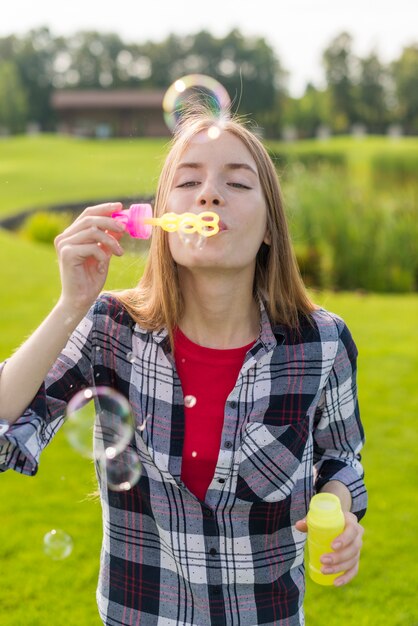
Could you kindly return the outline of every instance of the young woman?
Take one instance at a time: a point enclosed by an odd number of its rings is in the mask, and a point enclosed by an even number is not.
[[[109,491],[99,474],[104,534],[97,599],[102,622],[109,626],[133,625],[248,626],[263,625],[300,626],[303,622],[305,516],[314,491],[334,492],[341,500],[347,524],[332,554],[323,556],[324,573],[345,571],[334,584],[346,584],[357,574],[363,527],[358,524],[366,509],[366,494],[359,452],[364,442],[356,395],[356,347],[342,318],[314,305],[307,296],[294,259],[275,169],[260,141],[240,123],[199,114],[188,118],[179,128],[161,174],[155,202],[155,213],[216,211],[220,217],[220,233],[208,239],[204,248],[184,245],[177,234],[155,229],[145,272],[136,289],[101,296],[111,256],[123,254],[119,241],[123,230],[110,216],[120,203],[88,207],[56,241],[62,281],[62,295],[46,320],[4,365],[0,379],[0,418],[11,423],[0,444],[0,466],[35,475],[40,454],[62,423],[66,405],[78,390],[97,384],[111,386],[129,399],[138,425],[132,445],[141,459],[144,471],[136,486],[124,493]],[[183,402],[188,394],[196,401]]]

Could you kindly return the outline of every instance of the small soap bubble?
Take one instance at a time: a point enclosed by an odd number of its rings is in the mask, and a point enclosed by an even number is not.
[[[208,239],[209,238],[202,235],[198,235],[198,236],[195,243],[195,247],[200,250],[203,249]]]
[[[59,529],[54,529],[45,534],[43,541],[43,545],[44,553],[53,560],[62,560],[68,557],[71,553],[73,549],[73,541],[70,535]]]
[[[184,245],[189,246],[192,244],[193,240],[195,237],[194,233],[190,234],[179,230],[177,231],[179,238]]]
[[[126,356],[128,361],[131,363],[134,363],[136,359],[136,357],[133,352],[128,352]]]
[[[115,491],[128,491],[137,483],[140,478],[142,471],[142,466],[138,455],[133,449],[128,447],[112,457],[107,456],[101,460],[101,470],[110,490]]]
[[[114,449],[117,454],[125,448],[131,440],[134,432],[134,422],[131,407],[127,399],[122,394],[109,387],[100,386],[93,388],[87,388],[80,391],[70,400],[67,407],[65,432],[70,445],[78,452],[88,458],[100,458],[106,455],[108,449]]]
[[[191,100],[203,102],[211,111],[215,118],[229,117],[229,110],[231,103],[229,95],[224,86],[212,77],[200,74],[190,74],[177,79],[168,89],[165,94],[163,100],[163,108],[165,121],[170,130],[174,131],[187,107],[187,102]],[[215,124],[209,128],[206,136],[209,139],[215,139],[219,137],[220,131],[218,126]]]
[[[186,233],[179,230],[178,235],[181,241],[185,246],[201,250],[205,245],[207,241],[208,237],[206,237],[196,232],[194,233]]]
[[[145,418],[141,425],[138,426],[137,429],[138,430],[141,432],[142,432],[145,430],[148,419],[152,418],[151,417],[151,414],[148,414]]]
[[[0,436],[2,436],[5,434],[6,434],[10,427],[10,423],[6,420],[0,419]]]
[[[192,408],[196,405],[197,401],[196,397],[192,395],[186,395],[184,398],[184,403],[187,408]]]
[[[197,453],[196,451],[192,451],[191,455],[193,458],[197,457]]]

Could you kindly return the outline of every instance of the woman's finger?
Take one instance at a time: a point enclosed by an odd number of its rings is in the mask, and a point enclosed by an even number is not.
[[[306,533],[308,530],[306,519],[301,519],[303,520],[298,520],[295,524],[295,526],[298,531]]]
[[[64,245],[61,250],[61,258],[63,263],[68,267],[71,262],[76,266],[82,264],[91,257],[95,259],[99,264],[102,263],[108,264],[110,257],[103,248],[93,243],[88,243],[75,246],[71,245]]]
[[[334,580],[334,586],[338,587],[346,584],[351,580],[358,574],[359,570],[359,561],[357,561],[353,567],[344,572],[344,574]]]
[[[336,537],[332,543],[332,547],[334,550],[338,550],[348,545],[354,541],[359,534],[363,535],[364,529],[358,522],[357,518],[354,514],[345,512],[344,517],[345,515],[346,525],[344,531],[337,537]]]
[[[321,565],[321,572],[325,574],[334,574],[340,572],[345,572],[353,568],[359,560],[359,554],[354,555],[356,556],[347,559],[340,562],[336,562],[332,565]]]
[[[123,234],[125,230],[125,226],[111,217],[95,216],[80,216],[61,233],[57,238],[58,242],[62,238],[94,227],[101,230],[115,233],[116,234]]]
[[[124,207],[121,202],[110,202],[108,203],[104,203],[90,206],[85,209],[84,210],[81,215],[85,214],[88,215],[106,215],[116,211],[120,210]]]
[[[80,244],[93,243],[101,247],[107,248],[112,251],[115,255],[120,256],[123,254],[123,250],[117,239],[106,231],[100,229],[95,226],[91,226],[90,228],[81,230],[70,235],[69,234],[56,239],[55,244],[57,250],[59,253],[63,246],[80,245]]]

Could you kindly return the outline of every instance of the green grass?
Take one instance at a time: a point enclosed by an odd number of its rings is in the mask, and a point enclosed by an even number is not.
[[[316,301],[345,317],[359,347],[359,378],[360,400],[367,441],[363,459],[370,496],[370,509],[364,521],[366,531],[360,575],[349,585],[341,589],[322,589],[308,580],[306,602],[307,624],[313,626],[352,624],[359,626],[418,626],[418,609],[415,598],[418,569],[416,554],[416,520],[418,509],[418,494],[415,483],[418,469],[416,416],[418,412],[417,382],[418,376],[418,328],[418,295],[368,295],[324,292],[315,294]],[[100,504],[86,497],[95,488],[91,464],[76,454],[69,446],[63,434],[59,433],[54,442],[44,453],[38,475],[32,479],[8,472],[1,477],[0,520],[0,561],[2,565],[1,622],[10,626],[62,626],[99,626],[95,599],[101,532]],[[11,235],[0,231],[0,271],[2,290],[0,358],[7,356],[39,322],[59,295],[58,271],[54,252],[50,247],[14,239]],[[62,528],[74,538],[74,551],[65,561],[52,562],[42,552],[42,537],[53,527]],[[132,255],[113,260],[108,287],[122,287],[134,284],[140,272],[142,258]]]
[[[121,197],[139,197],[154,194],[167,139],[120,140],[102,141],[81,139],[51,135],[43,135],[38,137],[24,136],[0,139],[0,216],[13,215],[19,210],[49,206],[58,203],[102,199],[117,200]]]

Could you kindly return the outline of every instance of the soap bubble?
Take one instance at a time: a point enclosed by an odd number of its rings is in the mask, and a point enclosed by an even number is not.
[[[116,454],[110,448],[101,460],[101,469],[103,477],[111,491],[129,491],[138,481],[142,472],[142,466],[137,453],[129,447]]]
[[[141,432],[142,432],[145,430],[147,422],[151,418],[151,414],[148,414],[145,418],[141,424],[142,425],[137,426],[137,430]]]
[[[206,237],[196,232],[194,233],[188,233],[180,230],[176,232],[184,245],[189,247],[194,248],[201,250],[205,245],[207,241],[208,237]]]
[[[135,362],[136,358],[133,352],[128,352],[126,356],[128,361],[133,364]]]
[[[114,450],[116,455],[125,448],[131,440],[134,432],[134,422],[131,407],[127,399],[122,394],[109,387],[99,386],[94,388],[87,388],[80,391],[69,401],[67,408],[67,420],[65,430],[68,441],[73,448],[87,458],[100,458],[105,455],[108,449]]]
[[[59,529],[54,529],[45,534],[43,541],[43,545],[44,553],[53,560],[61,560],[66,558],[71,554],[73,547],[73,541],[70,535]]]
[[[196,397],[192,395],[186,395],[184,398],[184,403],[187,408],[192,408],[196,405],[197,401]]]
[[[164,118],[168,127],[173,131],[178,123],[187,105],[187,101],[192,98],[194,101],[199,100],[209,107],[216,117],[227,117],[231,102],[228,93],[221,83],[209,76],[200,74],[192,74],[181,77],[177,80],[169,87],[164,96],[163,103]],[[216,124],[209,129],[207,134],[209,139],[217,138],[220,134],[216,132]]]

